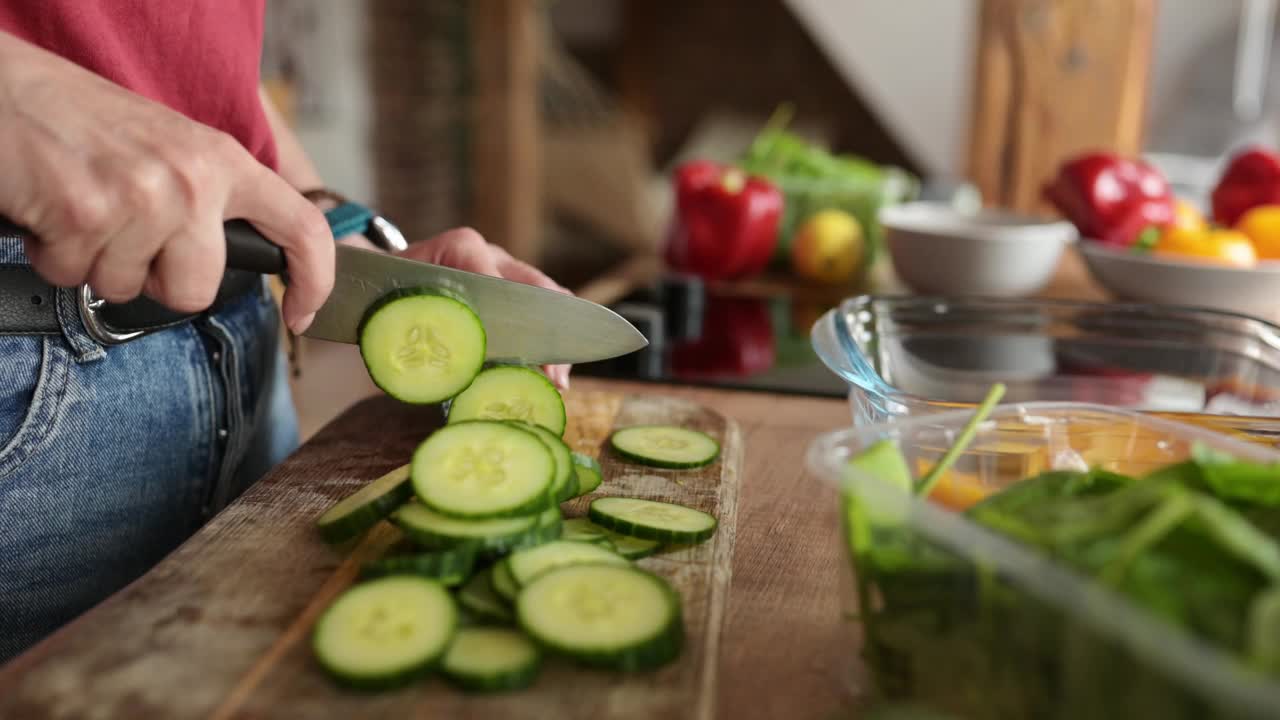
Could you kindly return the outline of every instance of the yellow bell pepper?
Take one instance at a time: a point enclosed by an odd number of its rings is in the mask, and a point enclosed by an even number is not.
[[[1195,228],[1172,224],[1161,233],[1152,250],[1154,254],[1169,257],[1199,260],[1206,262],[1241,267],[1252,267],[1256,265],[1258,254],[1248,236],[1237,230],[1218,228]]]

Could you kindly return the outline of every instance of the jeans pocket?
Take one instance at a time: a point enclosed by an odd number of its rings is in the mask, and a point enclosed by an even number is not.
[[[67,386],[70,358],[57,337],[29,336],[0,336],[0,480],[11,474],[48,438],[58,415]]]

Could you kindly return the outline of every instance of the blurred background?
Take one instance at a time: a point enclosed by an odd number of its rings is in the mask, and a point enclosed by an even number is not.
[[[865,201],[865,187],[842,190],[872,237],[877,206],[910,196],[1052,216],[1040,190],[1068,156],[1093,147],[1147,158],[1182,196],[1202,206],[1229,153],[1251,141],[1275,145],[1277,88],[1274,0],[561,0],[271,0],[262,77],[332,187],[374,205],[412,239],[465,223],[594,301],[626,302],[659,268],[673,212],[672,169],[695,157],[727,162],[744,157],[772,117],[796,137],[875,169],[873,200]],[[824,301],[786,311],[801,339]],[[813,289],[828,304],[854,287]],[[787,280],[792,297],[807,297],[805,284]]]

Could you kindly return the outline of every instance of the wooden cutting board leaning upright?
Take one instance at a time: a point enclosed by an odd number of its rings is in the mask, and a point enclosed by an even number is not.
[[[362,563],[385,547],[394,534],[384,523],[346,552],[326,546],[316,534],[313,520],[336,500],[409,459],[416,444],[443,421],[439,411],[410,408],[382,396],[363,402],[346,412],[149,573],[0,670],[0,718],[273,718],[427,717],[468,718],[714,718],[720,638],[730,585],[742,451],[736,423],[688,400],[601,392],[568,392],[565,397],[569,421],[565,439],[573,450],[599,458],[605,481],[594,495],[564,504],[566,518],[585,515],[590,497],[613,495],[673,501],[714,514],[720,525],[709,542],[640,560],[639,564],[668,578],[682,594],[686,645],[679,660],[652,673],[622,674],[578,668],[563,660],[549,658],[532,689],[490,696],[464,695],[436,676],[399,691],[364,695],[340,690],[319,670],[310,653],[310,634],[316,618],[356,577]],[[721,457],[710,466],[696,470],[659,470],[622,462],[607,449],[612,430],[638,424],[672,424],[705,431],[722,443]]]

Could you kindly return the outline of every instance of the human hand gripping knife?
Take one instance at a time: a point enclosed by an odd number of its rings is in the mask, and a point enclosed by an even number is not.
[[[469,304],[487,329],[486,361],[533,364],[575,364],[617,357],[645,347],[648,341],[634,326],[608,308],[573,296],[520,283],[337,244],[334,289],[304,335],[319,340],[357,344],[360,324],[368,308],[391,291],[407,288],[427,288],[446,291]],[[78,287],[76,295],[79,312],[88,332],[105,345],[118,344],[193,317],[175,313],[144,297],[118,305],[103,303],[87,285]],[[60,331],[51,288],[27,266],[3,266],[5,282],[0,283],[0,308],[9,308],[9,312],[0,312],[0,333],[51,333]],[[215,305],[254,286],[261,274],[287,274],[285,254],[247,222],[234,219],[224,224],[227,246],[225,275]],[[26,230],[0,217],[0,238],[30,236]],[[332,227],[352,221],[343,207],[325,213]]]

